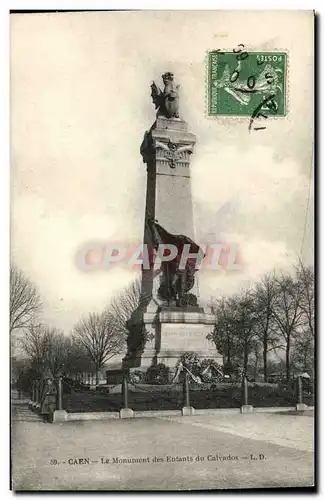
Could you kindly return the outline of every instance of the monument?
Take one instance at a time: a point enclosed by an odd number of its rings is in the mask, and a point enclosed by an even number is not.
[[[191,188],[190,161],[196,141],[195,134],[188,132],[188,124],[179,115],[179,85],[174,84],[174,75],[169,72],[162,76],[164,87],[163,91],[153,82],[151,86],[151,95],[157,111],[156,120],[144,136],[140,151],[147,170],[146,204],[143,243],[148,250],[149,265],[142,267],[141,295],[138,307],[128,322],[128,350],[123,362],[124,367],[146,369],[155,364],[162,363],[169,367],[172,373],[180,356],[185,352],[193,351],[201,358],[213,359],[222,365],[222,357],[218,353],[210,336],[213,330],[215,318],[201,307],[195,294],[197,268],[195,255],[203,259],[203,251],[195,241]],[[177,255],[166,262],[162,261],[159,268],[153,258],[162,246],[172,245],[178,249]],[[181,257],[185,252],[187,257],[185,265],[181,265]]]

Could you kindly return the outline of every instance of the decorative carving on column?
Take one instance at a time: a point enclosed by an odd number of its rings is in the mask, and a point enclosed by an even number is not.
[[[157,140],[155,143],[156,159],[162,161],[166,161],[171,168],[175,168],[177,163],[181,164],[188,164],[190,161],[189,157],[193,152],[193,146],[189,144],[190,145],[182,145],[174,143],[170,140],[166,143]]]

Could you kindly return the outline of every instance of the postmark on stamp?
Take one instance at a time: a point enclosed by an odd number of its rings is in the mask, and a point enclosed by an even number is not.
[[[257,118],[267,118],[271,116],[286,117],[287,64],[287,53],[278,51],[268,52],[251,52],[245,49],[243,43],[229,52],[217,50],[208,53],[207,63],[208,67],[207,90],[208,98],[208,116],[227,116],[240,117],[249,116],[252,122]]]

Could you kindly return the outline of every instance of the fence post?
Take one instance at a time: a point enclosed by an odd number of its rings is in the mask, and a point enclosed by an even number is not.
[[[244,405],[248,405],[248,381],[246,375],[244,378]]]
[[[126,410],[128,407],[128,383],[126,375],[125,377],[124,375],[122,389],[123,396],[123,400],[124,406],[123,406]]]
[[[38,405],[40,397],[39,399],[39,382],[38,378],[35,382],[35,400],[36,406]]]
[[[302,411],[307,409],[308,408],[306,404],[303,403],[303,386],[302,377],[300,374],[297,378],[297,399],[296,410],[298,411]]]
[[[185,405],[186,407],[190,407],[190,401],[189,384],[189,374],[187,371],[185,374]]]
[[[190,393],[189,378],[190,376],[187,370],[185,370],[184,385],[183,384],[185,399],[185,405],[182,409],[182,416],[193,416],[195,413],[195,408],[191,407],[190,404]]]
[[[127,374],[125,371],[122,383],[122,389],[123,407],[120,411],[119,414],[120,418],[131,418],[135,415],[132,409],[128,408],[128,381]]]
[[[54,386],[56,385],[56,399],[54,408],[57,407],[54,410],[52,414],[51,421],[55,423],[58,422],[63,422],[68,420],[68,415],[67,411],[63,409],[63,389],[62,376],[60,376],[56,379],[56,383]]]
[[[303,388],[302,377],[300,376],[298,376],[297,381],[297,404],[303,404]]]
[[[36,381],[32,380],[31,393],[31,401],[29,402],[29,406],[32,407],[33,407],[33,406],[35,402],[35,382]]]
[[[246,413],[253,412],[253,406],[248,404],[248,380],[246,375],[244,375],[243,380],[243,404],[241,407],[241,413]]]
[[[57,410],[62,410],[62,399],[63,395],[62,386],[62,377],[59,377],[57,383]]]

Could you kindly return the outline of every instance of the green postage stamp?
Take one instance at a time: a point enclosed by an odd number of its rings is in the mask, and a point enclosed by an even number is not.
[[[255,118],[274,116],[282,117],[286,115],[287,63],[287,54],[283,52],[250,52],[244,49],[244,45],[242,44],[231,52],[216,51],[208,52],[208,76],[207,80],[208,104],[208,116],[249,116]]]

